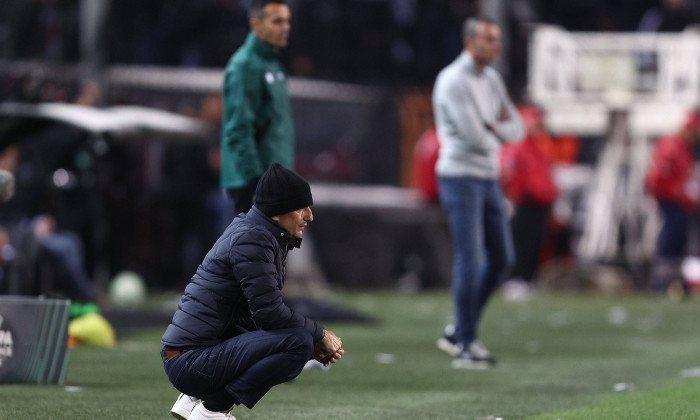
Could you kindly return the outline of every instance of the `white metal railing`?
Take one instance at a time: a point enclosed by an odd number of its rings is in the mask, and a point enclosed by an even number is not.
[[[106,67],[102,70],[102,81],[110,87],[125,87],[167,91],[184,91],[204,94],[219,93],[223,85],[223,68],[192,68],[152,66],[114,65]],[[289,77],[289,91],[292,98],[338,101],[364,104],[375,103],[382,97],[376,88],[360,85],[293,77]],[[7,75],[15,77],[33,76],[40,80],[46,79],[69,80],[79,81],[85,77],[79,64],[59,64],[36,60],[0,60],[0,75]]]

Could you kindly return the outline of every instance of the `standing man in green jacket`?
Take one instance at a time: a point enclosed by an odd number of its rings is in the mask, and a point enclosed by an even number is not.
[[[249,9],[251,32],[244,43],[231,58],[225,70],[223,93],[224,110],[221,147],[222,152],[221,186],[234,202],[236,213],[247,212],[252,206],[253,197],[259,178],[271,163],[276,162],[292,170],[294,166],[294,130],[285,72],[278,58],[280,49],[287,45],[290,29],[291,14],[286,0],[252,0]]]

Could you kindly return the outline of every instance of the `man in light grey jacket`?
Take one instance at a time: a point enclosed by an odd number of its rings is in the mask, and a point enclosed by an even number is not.
[[[456,312],[454,329],[448,326],[444,336],[438,340],[438,347],[454,357],[453,366],[459,368],[488,368],[496,361],[478,338],[478,326],[483,307],[513,264],[514,254],[511,235],[503,205],[504,200],[499,181],[499,158],[501,142],[518,142],[524,137],[525,131],[517,111],[509,98],[502,78],[489,64],[497,60],[501,49],[501,34],[498,26],[493,20],[470,18],[463,25],[464,52],[438,74],[433,93],[433,103],[440,148],[436,169],[439,180],[441,202],[448,211],[454,251],[454,260],[452,288]]]

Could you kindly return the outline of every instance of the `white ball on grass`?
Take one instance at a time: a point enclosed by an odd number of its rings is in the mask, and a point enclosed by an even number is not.
[[[131,271],[123,271],[114,276],[109,287],[109,297],[112,304],[117,307],[134,307],[140,305],[145,301],[147,293],[145,282],[139,274]]]

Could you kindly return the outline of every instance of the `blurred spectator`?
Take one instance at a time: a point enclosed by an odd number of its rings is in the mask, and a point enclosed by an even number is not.
[[[205,2],[194,2],[197,4],[201,4],[196,28],[193,32],[196,37],[194,41],[200,51],[199,66],[208,67],[222,67],[226,65],[232,50],[244,43],[247,35],[248,16],[246,7],[247,1],[233,0],[209,0]],[[181,21],[178,21],[178,28]]]
[[[571,31],[632,31],[636,29],[640,18],[646,9],[658,2],[657,0],[571,0],[564,2],[557,0],[541,0],[532,2],[538,11],[539,22],[555,24]]]
[[[563,133],[555,137],[549,136],[540,137],[540,148],[552,163],[551,171],[558,190],[558,196],[553,206],[547,223],[546,232],[540,253],[540,264],[544,264],[550,260],[556,260],[572,256],[571,239],[574,229],[573,212],[580,205],[576,204],[581,198],[580,184],[577,188],[576,179],[580,179],[580,175],[576,175],[583,166],[579,163],[580,156],[581,142],[578,137],[570,133]]]
[[[433,127],[426,130],[421,136],[417,142],[414,151],[414,179],[416,187],[423,193],[424,197],[430,201],[439,202],[439,197],[437,181],[435,171],[435,165],[437,161],[439,152],[439,141],[437,135],[436,129]]]
[[[75,104],[87,106],[99,106],[101,99],[101,90],[97,81],[93,80],[86,80],[81,83],[80,89],[74,101]]]
[[[693,12],[686,0],[661,0],[660,4],[649,8],[643,15],[638,27],[638,31],[653,32],[674,32],[684,30],[687,26],[696,22]]]
[[[557,197],[557,188],[554,183],[551,159],[546,150],[553,141],[544,128],[542,114],[540,110],[532,106],[520,106],[519,111],[526,128],[526,138],[520,143],[504,145],[501,151],[501,172],[505,195],[514,204],[514,213],[511,220],[516,259],[511,276],[511,280],[503,291],[515,298],[518,290],[527,291],[538,269],[541,248],[546,231],[547,221],[551,208]]]
[[[59,294],[78,302],[85,303],[94,301],[92,282],[88,275],[85,266],[82,239],[74,232],[58,229],[55,218],[48,214],[40,214],[33,217],[12,204],[16,197],[0,207],[0,227],[2,242],[0,261],[3,276],[0,280],[0,291],[7,293],[11,288],[9,282],[22,282],[16,289],[26,294]],[[19,154],[17,146],[9,146],[0,153],[0,167],[13,173],[17,173]],[[47,264],[50,271],[46,272]]]
[[[548,135],[540,138],[540,147],[547,156],[549,156],[554,163],[568,165],[577,163],[581,145],[578,137],[570,133],[562,133],[554,138]]]
[[[161,3],[159,15],[157,23],[159,27],[158,42],[158,62],[167,65],[176,65],[210,67],[224,67],[232,51],[243,43],[247,34],[247,21],[246,10],[242,1],[234,0],[202,0],[195,2],[187,0],[172,0],[166,3]]]
[[[221,148],[219,143],[223,110],[222,99],[220,95],[207,95],[201,102],[199,112],[200,118],[216,127],[212,132],[215,137],[211,139],[207,152],[207,165],[208,169],[207,184],[211,186],[206,193],[205,209],[209,223],[207,227],[206,245],[213,243],[229,224],[235,214],[234,206],[231,200],[227,199],[224,192],[218,187],[221,167]]]
[[[108,62],[115,63],[146,64],[157,64],[159,45],[160,27],[158,19],[163,4],[157,0],[120,0],[118,1],[110,1],[103,35],[105,40]],[[188,23],[189,19],[183,19],[183,23]],[[168,7],[178,8],[176,6],[170,6],[168,1]]]
[[[55,219],[51,215],[43,214],[33,218],[30,224],[33,235],[45,257],[52,263],[57,282],[53,286],[56,290],[39,290],[40,294],[55,292],[65,295],[75,302],[87,303],[95,301],[95,297],[92,288],[92,281],[89,277],[85,267],[83,241],[75,232],[64,230],[59,230]]]
[[[21,58],[38,58],[57,61],[75,61],[78,57],[78,18],[79,0],[22,0],[9,4],[3,4],[3,8],[7,7],[11,12],[11,19],[9,19],[9,28],[10,50],[14,57]]]
[[[461,21],[484,10],[485,0],[297,0],[291,4],[295,24],[292,34],[293,44],[280,59],[287,64],[291,75],[360,83],[403,85],[427,85],[461,48],[458,35]],[[100,40],[109,63],[149,64],[214,67],[224,66],[230,52],[243,44],[247,31],[247,0],[202,0],[195,2],[187,0],[122,0],[109,2],[105,25]],[[505,20],[511,29],[507,62],[511,63],[510,85],[515,87],[514,95],[519,96],[526,80],[526,44],[530,23],[538,22],[558,24],[569,30],[634,30],[641,26],[651,28],[679,28],[694,17],[687,6],[696,4],[684,0],[666,0],[659,6],[659,0],[512,0],[504,3]],[[78,60],[79,12],[82,2],[78,0],[4,0],[0,13],[0,54],[8,58],[42,58],[58,60]],[[678,3],[684,3],[683,13],[676,12]]]
[[[700,114],[693,112],[678,132],[658,139],[655,146],[645,181],[647,191],[656,199],[662,215],[663,223],[657,242],[657,257],[652,275],[652,287],[657,290],[664,290],[673,282],[682,279],[679,269],[682,258],[686,256],[691,213],[697,208],[700,197],[700,186],[693,176],[695,157],[693,149],[699,138]]]

